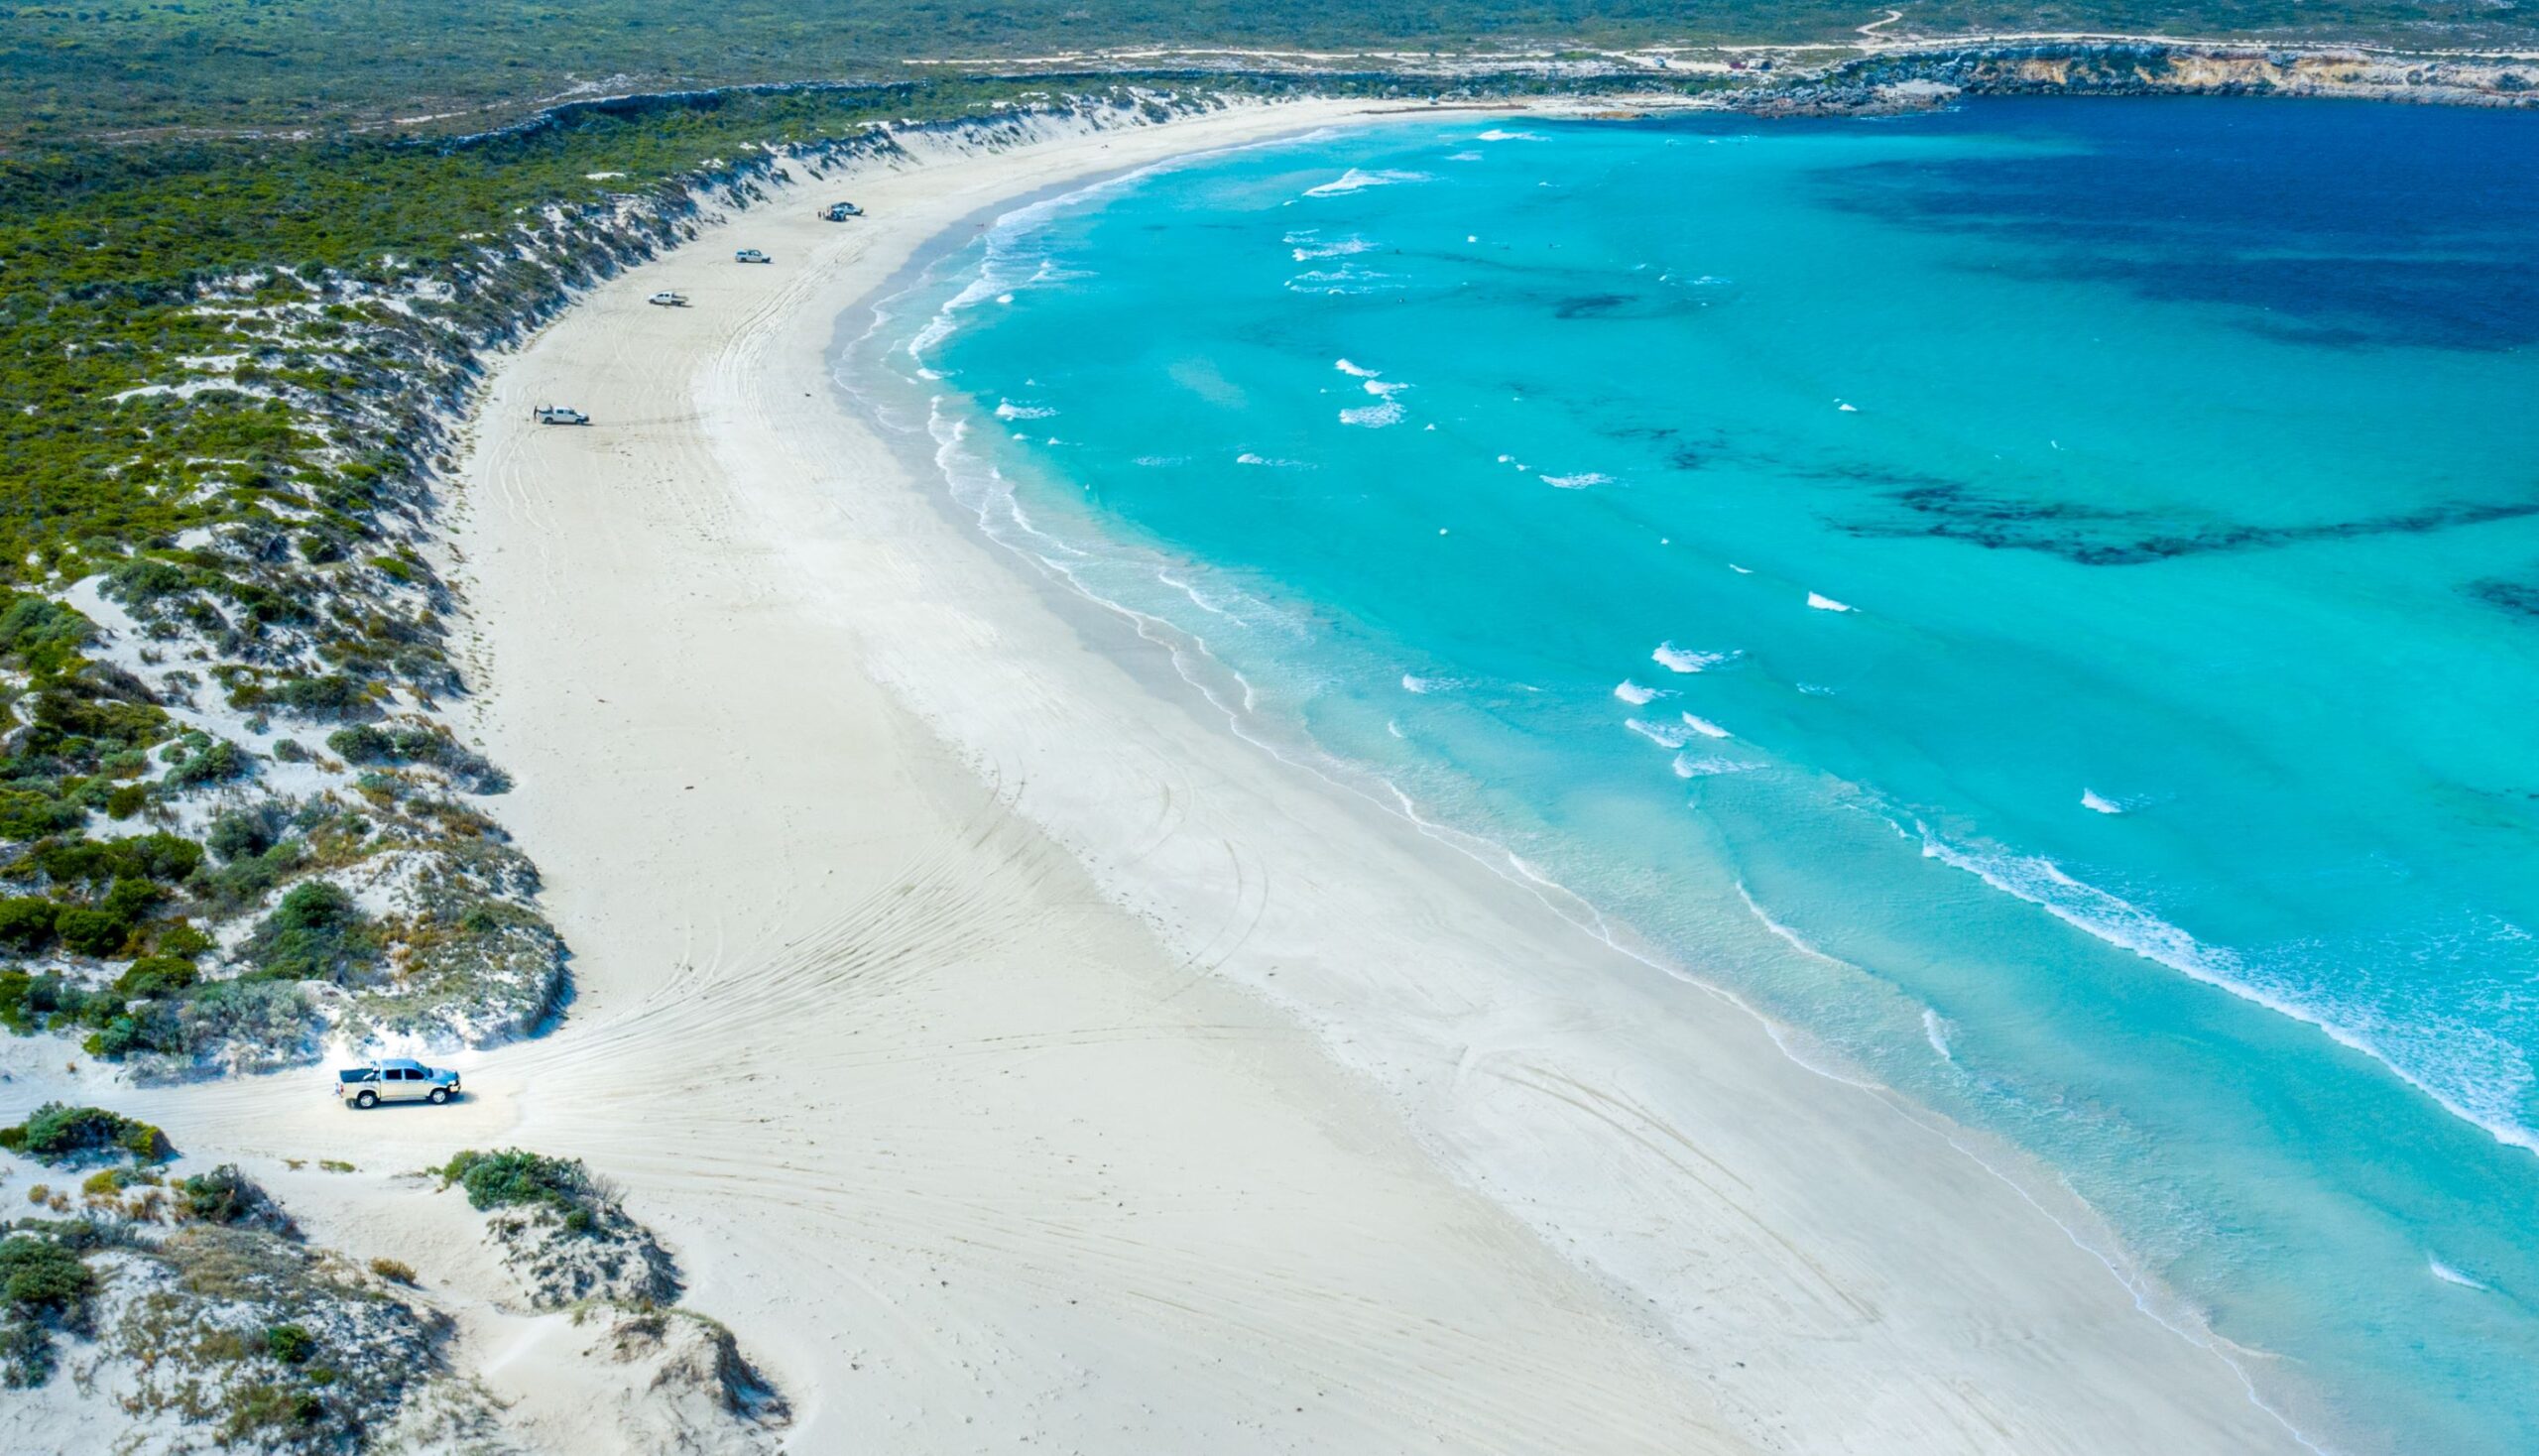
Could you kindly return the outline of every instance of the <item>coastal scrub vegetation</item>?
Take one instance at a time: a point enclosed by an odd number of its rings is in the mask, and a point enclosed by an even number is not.
[[[127,1418],[169,1417],[224,1448],[308,1452],[362,1450],[412,1408],[417,1396],[447,1384],[440,1352],[450,1329],[448,1318],[412,1302],[390,1280],[366,1276],[339,1256],[301,1244],[286,1215],[234,1176],[227,1191],[250,1190],[248,1199],[181,1200],[94,1198],[77,1217],[20,1220],[0,1231],[0,1385],[24,1390],[53,1382],[68,1348],[77,1352],[73,1376],[85,1386],[103,1363],[115,1366],[115,1399]]]
[[[507,1207],[528,1207],[553,1211],[569,1233],[591,1233],[611,1199],[595,1182],[581,1160],[557,1158],[514,1149],[485,1153],[463,1150],[438,1170],[444,1187],[454,1184],[462,1188],[472,1208],[484,1211]]]
[[[58,1164],[99,1154],[130,1157],[145,1163],[165,1161],[172,1153],[166,1136],[155,1126],[99,1108],[52,1102],[41,1106],[23,1123],[0,1129],[0,1149],[42,1163]]]
[[[134,0],[120,6],[17,5],[0,37],[0,83],[13,98],[0,137],[150,136],[175,128],[326,130],[361,125],[479,127],[546,97],[791,81],[813,74],[898,82],[921,70],[907,58],[954,58],[974,66],[1000,58],[1096,57],[1106,48],[1200,47],[1308,50],[1329,55],[1472,53],[1674,44],[1846,42],[1882,8],[1807,0],[1610,0],[1584,7],[1555,0],[1331,6],[1300,0],[1208,0],[1165,8],[1097,0],[1028,0],[987,8],[930,3],[776,5],[766,0],[702,7],[666,0],[589,0],[565,10],[425,0],[356,7],[310,0]],[[2074,3],[2070,0],[1906,0],[1904,28],[1927,34],[2076,32],[2399,41],[2415,45],[2529,44],[2537,33],[2523,10],[2472,0],[2164,0],[2148,4]]]
[[[557,1309],[596,1299],[648,1307],[675,1302],[683,1288],[672,1258],[648,1228],[625,1211],[614,1189],[580,1162],[513,1149],[489,1152],[463,1151],[437,1171],[444,1187],[462,1187],[472,1208],[488,1213],[487,1234],[535,1306]]]
[[[475,800],[507,790],[509,779],[436,717],[467,686],[446,649],[453,599],[429,560],[437,479],[488,350],[518,337],[581,288],[694,233],[702,209],[764,201],[785,154],[818,174],[829,161],[891,154],[889,123],[1009,117],[1018,107],[1081,106],[1123,125],[1204,102],[1122,86],[1070,98],[1007,80],[944,80],[660,97],[559,107],[500,132],[440,140],[349,135],[48,146],[0,158],[0,333],[14,408],[0,412],[0,1027],[75,1036],[90,1055],[162,1076],[305,1059],[330,1032],[357,1042],[390,1031],[478,1045],[535,1029],[561,995],[565,947],[533,907],[537,873]]]

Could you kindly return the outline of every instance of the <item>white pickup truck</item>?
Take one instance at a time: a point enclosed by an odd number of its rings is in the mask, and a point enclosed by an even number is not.
[[[431,1068],[410,1059],[383,1059],[359,1066],[338,1069],[335,1074],[337,1094],[346,1105],[366,1110],[385,1102],[427,1102],[434,1105],[446,1104],[461,1094],[459,1074],[453,1070]]]

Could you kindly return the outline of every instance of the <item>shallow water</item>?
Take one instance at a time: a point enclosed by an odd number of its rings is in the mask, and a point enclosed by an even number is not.
[[[1689,969],[1737,987],[1903,1090],[2042,1155],[2222,1336],[2280,1357],[2250,1367],[2307,1431],[2352,1449],[2508,1453],[2539,1448],[2539,764],[2529,752],[2539,668],[2539,122],[2479,112],[2293,102],[1993,100],[1935,116],[1879,121],[1409,122],[1199,159],[1016,212],[893,303],[855,365],[887,416],[933,434],[949,488],[1003,541],[1194,647],[1187,668],[1259,738],[1355,765],[1437,821],[1505,845]]]

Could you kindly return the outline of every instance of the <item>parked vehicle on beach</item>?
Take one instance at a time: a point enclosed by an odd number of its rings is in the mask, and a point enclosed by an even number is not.
[[[735,251],[735,261],[744,264],[771,264],[773,260],[771,256],[757,248],[746,248]]]
[[[586,425],[591,423],[590,418],[577,410],[566,407],[542,405],[535,408],[534,416],[538,423],[544,425]]]
[[[435,1105],[445,1104],[461,1095],[460,1074],[453,1070],[432,1068],[409,1059],[383,1059],[359,1066],[338,1069],[335,1074],[337,1094],[346,1105],[365,1110],[386,1102],[423,1102]]]
[[[822,219],[830,221],[843,221],[864,215],[863,210],[859,205],[848,201],[839,201],[828,205],[821,213]]]
[[[684,295],[669,291],[662,291],[654,294],[647,299],[648,303],[659,306],[683,307],[687,305],[689,301]]]

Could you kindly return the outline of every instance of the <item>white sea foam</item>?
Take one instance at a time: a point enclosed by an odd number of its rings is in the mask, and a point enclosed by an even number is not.
[[[1725,739],[1732,736],[1729,731],[1710,721],[1688,712],[1684,712],[1679,715],[1685,725],[1703,736],[1715,739]]]
[[[1925,1007],[1922,1012],[1921,1018],[1927,1041],[1942,1059],[1953,1063],[1955,1059],[1951,1045],[1949,1024],[1933,1009]]]
[[[1318,259],[1349,256],[1373,250],[1378,245],[1360,236],[1353,235],[1346,238],[1325,242],[1306,242],[1290,247],[1293,261],[1302,262]]]
[[[1753,574],[1752,568],[1731,562],[1728,567],[1732,572],[1743,575],[1748,574]]]
[[[2475,1037],[2464,1028],[2451,1035],[2453,1061],[2436,1069],[2419,1068],[2416,1058],[2392,1052],[2379,1036],[2346,1024],[2349,1011],[2320,1010],[2229,949],[2202,943],[2188,931],[2119,897],[2077,880],[2050,861],[1997,848],[1973,848],[1952,843],[1918,821],[1910,831],[1920,838],[1924,855],[1965,871],[2107,943],[2314,1028],[2342,1045],[2372,1057],[2452,1114],[2479,1128],[2501,1143],[2539,1153],[2539,1138],[2516,1115],[2535,1078],[2525,1058],[2500,1044],[2475,1067],[2462,1061]]]
[[[1626,721],[1626,728],[1646,738],[1663,748],[1673,750],[1682,748],[1687,740],[1685,735],[1670,726],[1633,718]]]
[[[1338,179],[1306,189],[1303,195],[1309,197],[1325,197],[1345,194],[1373,187],[1429,181],[1430,175],[1413,171],[1386,169],[1373,172],[1351,167]]]
[[[1147,455],[1136,457],[1133,463],[1140,466],[1150,468],[1172,467],[1187,463],[1187,456]]]
[[[2084,807],[2096,812],[2109,815],[2119,815],[2125,812],[2121,805],[2085,787],[2080,802]]]
[[[1480,133],[1477,139],[1488,142],[1511,141],[1543,141],[1547,139],[1538,134],[1521,131],[1513,131],[1494,128]]]
[[[1396,722],[1389,719],[1386,725],[1390,735],[1397,740],[1406,740],[1406,735]]]
[[[1303,294],[1354,295],[1373,293],[1392,287],[1390,276],[1378,271],[1353,265],[1344,265],[1338,269],[1309,270],[1286,281],[1285,286],[1289,291]]]
[[[1466,163],[1484,160],[1484,154],[1476,151],[1465,151],[1449,155],[1445,160],[1451,162]]]
[[[1675,672],[1687,674],[1698,673],[1738,659],[1743,654],[1737,651],[1715,652],[1701,652],[1676,648],[1671,642],[1663,643],[1650,654],[1653,661]]]
[[[2437,1256],[2427,1255],[2428,1271],[2434,1277],[2445,1282],[2474,1290],[2490,1291],[2490,1286],[2446,1264]]]
[[[1403,407],[1390,399],[1374,405],[1338,411],[1339,422],[1348,425],[1372,428],[1386,427],[1400,423],[1404,417]]]
[[[1019,405],[1010,400],[1000,402],[994,412],[997,418],[1010,421],[1053,418],[1059,413],[1056,409],[1042,406]]]
[[[1613,689],[1614,696],[1634,706],[1643,705],[1661,695],[1660,690],[1643,686],[1633,681],[1627,679]]]
[[[1856,609],[1844,603],[1810,590],[1807,595],[1806,604],[1813,609],[1839,613],[1849,613]]]
[[[1673,761],[1672,768],[1677,778],[1687,780],[1738,774],[1752,771],[1762,766],[1753,763],[1718,757],[1698,756],[1688,753],[1679,753]]]
[[[1264,456],[1247,450],[1236,457],[1236,463],[1241,465],[1270,468],[1303,468],[1306,462],[1282,458]]]
[[[1335,361],[1334,367],[1340,372],[1363,379],[1376,377],[1381,371],[1374,370],[1358,365],[1345,357]]]
[[[1601,472],[1585,472],[1575,474],[1555,476],[1546,474],[1540,478],[1547,484],[1562,489],[1583,489],[1611,483],[1611,477]]]

